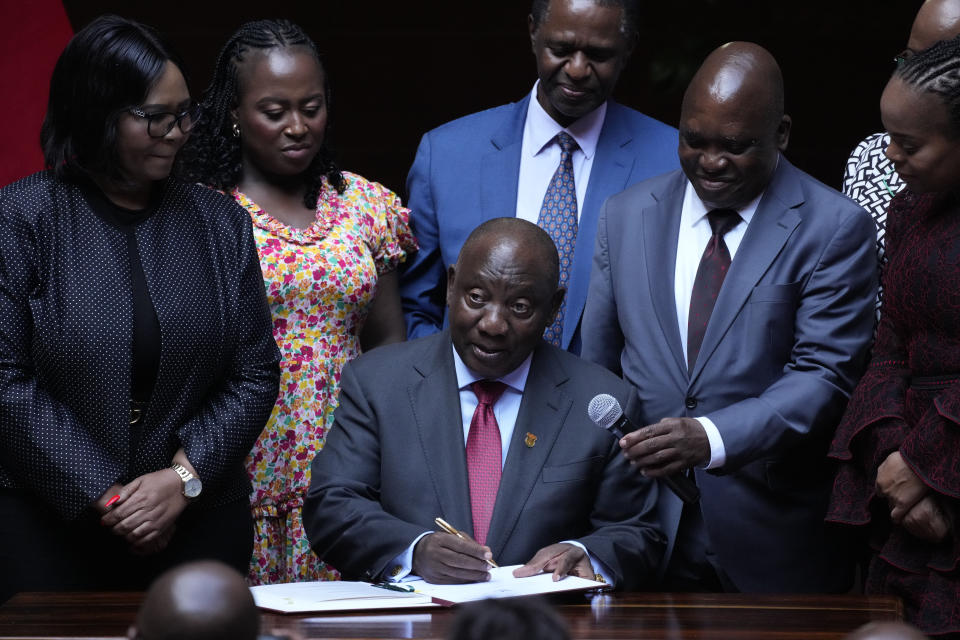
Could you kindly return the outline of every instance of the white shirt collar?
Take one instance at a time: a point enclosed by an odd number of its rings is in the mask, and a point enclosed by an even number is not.
[[[689,209],[690,215],[686,222],[691,227],[695,225],[707,215],[714,207],[708,207],[699,197],[690,181],[688,179],[684,197],[689,204]],[[745,224],[749,225],[765,192],[761,192],[759,195],[746,205],[736,210],[740,215]]]
[[[686,188],[684,198],[689,204],[690,217],[686,219],[686,223],[690,226],[696,225],[714,207],[708,207],[698,196],[692,184],[688,179],[686,184]],[[736,209],[744,222],[747,226],[756,212],[760,201],[765,193],[765,189],[761,193],[743,207]],[[778,153],[777,162],[771,175],[771,182],[779,166],[780,156]]]
[[[607,101],[603,102],[600,106],[577,120],[568,127],[564,128],[547,113],[540,104],[537,98],[538,80],[535,84],[530,95],[525,127],[529,135],[530,144],[528,150],[533,157],[539,154],[546,146],[552,142],[559,132],[566,131],[574,138],[586,158],[592,158],[595,152],[604,121],[607,108]]]
[[[505,375],[497,379],[518,392],[522,394],[528,376],[533,354],[531,353],[517,368]],[[486,379],[485,377],[477,374],[468,368],[464,363],[457,352],[455,347],[451,342],[457,379],[457,388],[462,389],[479,380]]]

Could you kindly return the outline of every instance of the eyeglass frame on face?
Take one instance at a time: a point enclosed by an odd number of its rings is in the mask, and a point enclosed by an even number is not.
[[[200,104],[193,102],[185,109],[179,113],[169,112],[146,113],[141,107],[131,107],[126,110],[136,117],[146,120],[147,126],[147,133],[152,138],[162,138],[166,136],[173,130],[174,126],[178,127],[183,134],[188,134],[194,127],[200,115]],[[164,131],[158,135],[154,133],[153,128],[164,116],[171,116],[173,117]],[[186,118],[189,123],[185,128],[184,121]]]

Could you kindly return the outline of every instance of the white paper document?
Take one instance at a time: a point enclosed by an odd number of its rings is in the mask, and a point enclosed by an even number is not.
[[[394,591],[363,582],[335,581],[316,581],[253,586],[249,587],[257,606],[264,609],[286,613],[301,613],[331,611],[376,610],[436,606],[429,595]]]
[[[604,583],[568,575],[559,581],[553,581],[551,573],[545,573],[523,578],[514,578],[513,570],[523,565],[495,567],[490,570],[491,578],[488,582],[453,585],[430,584],[422,580],[403,582],[404,586],[411,586],[420,594],[429,595],[443,604],[454,604],[489,598],[502,598],[535,595],[569,591],[596,589],[610,587]]]

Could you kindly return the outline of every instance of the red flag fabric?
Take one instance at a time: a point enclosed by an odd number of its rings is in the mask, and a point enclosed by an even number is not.
[[[46,110],[50,77],[57,58],[74,33],[61,0],[0,0],[0,24],[5,26],[4,35],[0,42],[0,118],[0,187],[43,168],[43,160],[39,142],[40,127]]]

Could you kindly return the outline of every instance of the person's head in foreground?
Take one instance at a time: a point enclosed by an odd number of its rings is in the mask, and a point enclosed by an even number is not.
[[[568,640],[570,635],[564,623],[557,613],[544,601],[536,598],[516,598],[512,599],[488,599],[466,605],[457,615],[449,632],[447,640]]]
[[[226,565],[215,561],[200,561],[182,565],[164,573],[151,585],[139,610],[134,624],[127,633],[132,640],[256,640],[259,632],[259,615],[250,591],[241,575]]]
[[[926,640],[927,636],[914,627],[908,624],[900,622],[871,622],[860,627],[846,636],[845,640]]]

